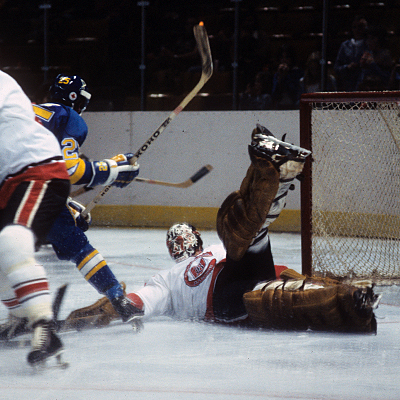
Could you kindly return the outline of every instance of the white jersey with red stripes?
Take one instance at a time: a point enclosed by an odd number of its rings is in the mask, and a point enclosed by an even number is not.
[[[60,145],[55,137],[52,133],[35,121],[35,117],[30,100],[24,93],[16,81],[6,73],[0,71],[0,140],[1,144],[0,149],[0,185],[6,177],[18,173],[26,167],[61,155]]]
[[[222,244],[207,247],[201,254],[187,259],[177,264],[170,269],[164,270],[152,277],[146,285],[135,293],[142,301],[144,305],[145,318],[163,315],[172,316],[179,319],[212,319],[212,295],[216,278],[223,267],[226,256],[226,252]]]

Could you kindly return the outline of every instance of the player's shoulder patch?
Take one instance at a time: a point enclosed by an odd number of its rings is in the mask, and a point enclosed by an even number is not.
[[[37,117],[41,120],[48,122],[51,120],[55,113],[55,111],[48,109],[39,105],[33,104],[33,109],[36,116]]]

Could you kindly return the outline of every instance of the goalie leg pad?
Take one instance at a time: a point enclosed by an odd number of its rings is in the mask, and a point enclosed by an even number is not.
[[[252,321],[259,323],[267,328],[288,329],[305,330],[309,328],[317,330],[333,328],[342,324],[340,314],[337,309],[336,294],[336,288],[332,287],[317,291],[287,291],[282,288],[283,282],[278,287],[250,292],[244,295],[245,306]]]
[[[225,247],[228,255],[234,260],[238,261],[242,258],[252,241],[259,231],[264,223],[279,186],[279,173],[273,165],[268,161],[259,157],[252,156],[252,162],[242,183],[239,191],[231,193],[222,204],[217,215],[217,232]]]
[[[361,309],[357,303],[357,294],[361,289],[354,286],[342,284],[338,281],[307,278],[303,280],[273,281],[267,284],[262,288],[246,293],[243,298],[248,313],[251,320],[262,327],[268,328],[304,330],[309,329],[327,331],[350,332],[376,333],[376,321],[372,308],[367,306]]]

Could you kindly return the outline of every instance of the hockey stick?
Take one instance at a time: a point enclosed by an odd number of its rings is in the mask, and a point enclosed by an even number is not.
[[[213,168],[211,165],[207,164],[208,165],[204,166],[187,180],[183,182],[179,183],[175,183],[162,181],[154,180],[143,178],[135,178],[135,181],[147,183],[151,184],[160,185],[171,187],[182,188],[187,188],[191,186],[199,180],[204,176],[210,172]]]
[[[133,181],[170,187],[183,188],[187,188],[191,186],[211,171],[214,168],[208,164],[204,166],[187,180],[183,182],[177,183],[170,182],[137,177]],[[70,194],[71,197],[76,197],[93,189],[94,188],[89,188],[85,186],[78,189]]]
[[[64,284],[58,288],[52,304],[53,317],[55,321],[57,321],[60,308],[65,295],[66,290],[68,286],[68,284]]]
[[[175,109],[164,121],[160,126],[141,147],[137,151],[129,162],[133,165],[137,160],[160,135],[171,122],[187,105],[196,95],[210,78],[213,72],[213,66],[211,52],[207,33],[203,23],[200,24],[193,27],[194,34],[198,50],[200,54],[202,66],[202,71],[200,79],[196,86],[192,90]],[[86,207],[82,214],[84,218],[87,215],[105,195],[109,191],[112,186],[106,186]]]

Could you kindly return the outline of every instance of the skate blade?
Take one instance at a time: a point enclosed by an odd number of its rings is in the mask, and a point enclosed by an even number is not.
[[[373,302],[371,304],[371,308],[373,309],[377,309],[383,295],[381,294],[377,295],[376,295]]]
[[[14,339],[16,338],[9,340],[1,340],[0,343],[0,348],[21,348],[30,347],[31,345],[31,339]]]
[[[131,324],[132,329],[134,333],[138,333],[142,331],[144,327],[141,316],[134,316],[134,317],[130,319],[125,323]]]
[[[66,369],[68,368],[70,364],[66,361],[64,361],[62,357],[63,353],[63,349],[61,351],[41,361],[34,364],[30,364],[32,367],[34,372],[40,372],[45,370],[54,369]]]

